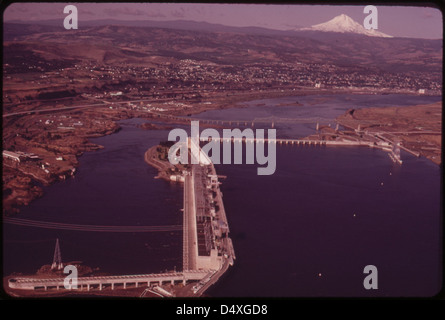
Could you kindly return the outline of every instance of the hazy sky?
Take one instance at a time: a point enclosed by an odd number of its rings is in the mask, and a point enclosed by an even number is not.
[[[202,21],[233,26],[254,26],[284,30],[292,29],[297,26],[309,26],[327,21],[340,14],[345,13],[361,24],[367,15],[362,12],[367,3],[362,6],[318,5],[226,4],[208,4],[178,3],[174,4],[148,3],[80,3],[68,2],[66,3],[14,3],[7,7],[4,13],[4,21],[17,20],[34,21],[52,19],[61,19],[61,26],[65,15],[62,9],[68,4],[73,4],[78,8],[79,22],[79,28],[82,20],[109,19],[132,20],[183,20]],[[378,31],[395,36],[437,39],[442,37],[442,15],[440,10],[426,7],[392,6],[377,6],[378,12]]]

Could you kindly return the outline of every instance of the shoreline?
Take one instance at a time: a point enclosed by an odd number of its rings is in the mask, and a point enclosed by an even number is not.
[[[158,172],[157,176],[155,176],[155,179],[162,179],[168,181],[172,181],[167,173],[168,170],[174,168],[173,164],[172,166],[168,161],[160,161],[156,159],[156,155],[158,154],[157,149],[160,145],[156,145],[151,147],[145,152],[144,157],[145,162],[159,171]]]
[[[418,157],[424,157],[440,167],[442,163],[442,102],[435,103],[400,107],[387,107],[379,108],[373,107],[358,109],[351,109],[336,119],[337,123],[345,128],[349,129],[349,132],[354,132],[359,136],[363,136],[372,135],[383,141],[389,142],[392,146],[399,144],[400,148]]]
[[[373,93],[368,90],[353,91],[349,90],[315,90],[310,88],[300,91],[270,92],[234,95],[222,98],[216,96],[211,104],[192,103],[193,108],[180,112],[173,110],[167,114],[160,114],[124,109],[107,109],[103,112],[99,109],[82,111],[80,115],[82,119],[100,114],[99,118],[106,120],[99,126],[94,125],[84,133],[72,135],[69,131],[62,134],[69,139],[66,144],[69,148],[60,145],[51,146],[50,144],[44,145],[39,149],[34,148],[29,150],[43,153],[45,162],[50,156],[55,158],[57,154],[62,152],[65,162],[64,170],[52,172],[53,168],[48,167],[53,177],[49,180],[42,178],[42,172],[38,167],[27,172],[26,169],[18,175],[13,173],[18,171],[12,165],[8,166],[8,161],[4,161],[4,192],[6,196],[3,201],[3,215],[10,215],[19,213],[21,206],[28,205],[37,198],[44,196],[44,192],[37,184],[50,185],[74,176],[75,171],[79,164],[79,158],[84,152],[95,151],[103,147],[90,142],[89,139],[109,135],[117,132],[121,129],[117,121],[135,118],[161,122],[161,125],[149,125],[141,129],[155,130],[167,128],[172,124],[188,124],[190,119],[177,119],[183,116],[190,115],[197,115],[206,111],[246,107],[243,103],[259,100],[289,97],[340,94],[348,94],[359,95]],[[227,126],[215,124],[202,123],[202,127],[221,128],[226,128]],[[347,127],[354,128],[341,120],[341,116],[334,120]],[[436,160],[426,157],[439,166],[442,160]],[[62,162],[56,161],[55,166],[62,164]],[[403,107],[386,107],[389,108],[407,108]],[[396,92],[392,94],[407,94]],[[152,103],[162,103],[158,100]],[[357,110],[375,108],[370,107]],[[32,117],[28,115],[22,118]]]

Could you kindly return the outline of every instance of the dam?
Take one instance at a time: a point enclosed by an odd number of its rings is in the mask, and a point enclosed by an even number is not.
[[[183,194],[183,270],[179,272],[168,272],[153,274],[120,275],[77,277],[77,286],[66,288],[65,277],[61,276],[46,277],[42,276],[20,276],[8,278],[8,285],[10,289],[29,290],[59,291],[73,290],[82,292],[137,288],[143,288],[168,284],[175,285],[180,284],[184,286],[191,282],[197,282],[188,296],[201,296],[234,262],[235,256],[232,242],[228,235],[229,229],[222,199],[222,194],[219,188],[220,183],[215,169],[211,161],[200,149],[189,141],[192,156],[197,161],[190,168],[182,173],[184,185]],[[136,229],[127,227],[123,230],[102,226],[100,231],[107,232],[125,231],[153,232],[153,227],[140,227]],[[75,225],[76,230],[89,231],[97,231],[96,227]],[[74,225],[63,224],[62,227],[58,224],[43,227],[69,228]],[[32,226],[41,227],[33,222]],[[163,227],[166,231],[171,229]]]

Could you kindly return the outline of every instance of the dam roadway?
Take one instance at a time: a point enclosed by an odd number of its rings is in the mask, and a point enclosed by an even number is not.
[[[184,193],[183,226],[183,270],[191,270],[196,269],[197,243],[196,217],[195,206],[194,186],[193,181],[193,175],[186,173],[184,179]]]
[[[225,273],[234,262],[235,256],[232,241],[228,236],[229,230],[218,179],[213,163],[205,161],[199,164],[191,165],[191,170],[187,171],[184,177],[184,214],[183,219],[184,223],[183,246],[183,271],[194,271],[209,270],[208,274],[200,280],[198,284],[193,287],[193,296],[200,296]],[[204,228],[207,224],[208,228]]]

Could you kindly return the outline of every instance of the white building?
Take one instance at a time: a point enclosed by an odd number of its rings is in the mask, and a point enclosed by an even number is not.
[[[3,157],[9,159],[14,160],[12,161],[20,162],[20,155],[17,153],[10,151],[3,151]]]

